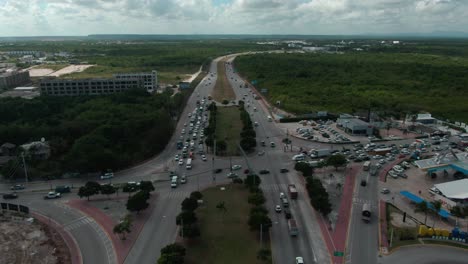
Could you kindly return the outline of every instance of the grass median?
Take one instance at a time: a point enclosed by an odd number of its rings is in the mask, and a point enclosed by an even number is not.
[[[238,145],[240,141],[240,134],[242,130],[242,123],[240,119],[240,112],[238,107],[232,106],[227,107],[217,107],[216,133],[216,137],[218,141],[224,140],[227,146],[226,151],[226,155],[239,155]]]
[[[224,99],[225,100],[231,101],[236,99],[236,97],[233,89],[230,84],[226,75],[225,60],[220,60],[217,64],[217,74],[218,74],[216,83],[213,92],[212,96],[214,100],[221,103]]]
[[[187,250],[186,263],[191,264],[196,264],[200,263],[209,264],[234,264],[243,263],[247,264],[256,263],[265,263],[257,260],[257,252],[260,248],[260,243],[256,232],[249,231],[248,221],[249,213],[251,206],[247,201],[249,193],[247,189],[242,185],[233,184],[226,186],[225,191],[217,187],[209,188],[202,192],[204,203],[196,212],[200,225],[201,236],[195,240],[188,242]],[[215,207],[221,202],[225,203],[226,212]],[[269,243],[264,241],[264,246],[269,247]]]

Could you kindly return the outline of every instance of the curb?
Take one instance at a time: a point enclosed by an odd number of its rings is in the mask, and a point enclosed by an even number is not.
[[[70,253],[72,264],[83,264],[82,256],[77,242],[70,232],[66,231],[60,224],[53,219],[36,212],[31,212],[31,215],[36,219],[42,223],[56,230],[60,235],[65,242],[70,252]]]

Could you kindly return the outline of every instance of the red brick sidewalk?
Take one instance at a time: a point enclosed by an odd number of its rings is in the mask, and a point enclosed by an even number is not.
[[[76,241],[72,235],[67,231],[63,228],[63,226],[58,223],[54,220],[48,217],[47,217],[35,212],[31,212],[32,217],[33,217],[40,222],[48,226],[53,229],[54,229],[58,232],[65,242],[70,252],[72,264],[83,264],[81,252]]]
[[[112,242],[115,254],[117,255],[118,263],[124,263],[125,259],[136,241],[144,225],[151,214],[156,203],[157,194],[152,194],[149,201],[149,207],[138,214],[132,213],[132,232],[126,236],[126,240],[121,240],[119,236],[113,233],[113,229],[116,224],[111,218],[98,208],[95,207],[86,200],[75,199],[68,202],[69,205],[74,208],[79,210],[96,221],[106,233],[109,238]],[[120,197],[115,199],[121,199]]]
[[[351,216],[350,217],[352,206],[352,199],[353,195],[356,176],[359,173],[360,165],[354,165],[349,167],[345,178],[345,182],[343,186],[343,194],[342,194],[340,207],[338,213],[338,219],[335,225],[335,229],[331,233],[330,230],[332,229],[329,223],[321,215],[318,219],[322,233],[322,235],[325,240],[328,249],[332,258],[332,263],[343,263],[343,257],[334,257],[334,251],[345,252],[349,225]]]

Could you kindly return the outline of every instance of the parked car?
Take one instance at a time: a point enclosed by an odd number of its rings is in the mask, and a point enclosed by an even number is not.
[[[390,191],[388,188],[382,188],[380,192],[383,194],[387,194],[391,192]]]
[[[216,173],[221,173],[222,171],[222,169],[220,168],[216,169],[215,168],[214,173],[218,174]]]
[[[281,174],[282,173],[286,173],[290,171],[289,170],[285,168],[284,168],[280,169]]]
[[[398,178],[398,174],[395,172],[391,170],[388,172],[388,176],[389,174],[392,178],[397,179]]]
[[[232,170],[239,170],[243,167],[240,165],[233,165],[232,168]]]
[[[114,175],[112,171],[108,171],[106,172],[102,175],[100,177],[101,180],[108,179],[110,179],[114,177]]]
[[[295,263],[298,264],[304,264],[304,261],[302,257],[296,257],[295,259]]]
[[[207,159],[205,155],[202,155],[202,159],[203,161],[207,161]]]
[[[268,174],[271,172],[269,170],[263,169],[264,170],[260,170],[259,173],[260,174]]]
[[[230,178],[238,178],[238,175],[236,173],[232,172],[228,173],[227,177]]]
[[[14,199],[18,198],[18,195],[15,193],[7,193],[9,194],[4,194],[3,197],[3,199],[7,200],[8,199]]]

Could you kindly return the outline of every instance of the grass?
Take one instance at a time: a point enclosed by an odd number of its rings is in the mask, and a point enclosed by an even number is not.
[[[392,205],[388,203],[386,204],[387,228],[387,235],[389,240],[392,233],[392,228],[393,230],[393,234],[392,245],[390,249],[394,249],[403,246],[415,244],[421,244],[419,240],[417,239],[418,229],[417,227],[411,228],[405,227],[407,228],[403,228],[392,225],[391,221],[392,219],[391,215],[393,212],[401,214],[401,211]],[[402,232],[411,232],[413,235],[415,239],[405,240],[400,240],[400,234],[402,234]]]
[[[57,71],[70,65],[66,64],[46,64],[44,65],[40,65],[33,68],[36,69],[50,69],[54,71]]]
[[[257,251],[261,248],[256,233],[250,231],[247,223],[249,213],[251,206],[247,203],[248,191],[241,185],[232,184],[227,186],[223,192],[219,187],[210,188],[202,192],[203,194],[204,206],[197,209],[196,213],[200,223],[201,236],[197,239],[188,243],[187,249],[186,264],[216,264],[220,263],[227,264],[236,264],[240,263],[247,264],[261,263],[256,259]],[[224,202],[227,211],[225,214],[215,207],[220,202]],[[270,243],[265,243],[268,247]]]
[[[242,123],[240,119],[240,112],[238,108],[234,106],[227,107],[217,107],[216,134],[216,138],[219,140],[225,140],[227,144],[226,155],[239,155],[238,145],[240,141],[240,134],[242,130]]]
[[[227,101],[235,100],[236,98],[235,94],[232,87],[231,86],[226,75],[225,67],[224,62],[225,64],[225,60],[220,60],[217,65],[217,72],[218,76],[212,95],[214,100],[218,102],[222,102],[224,100],[229,100]]]

